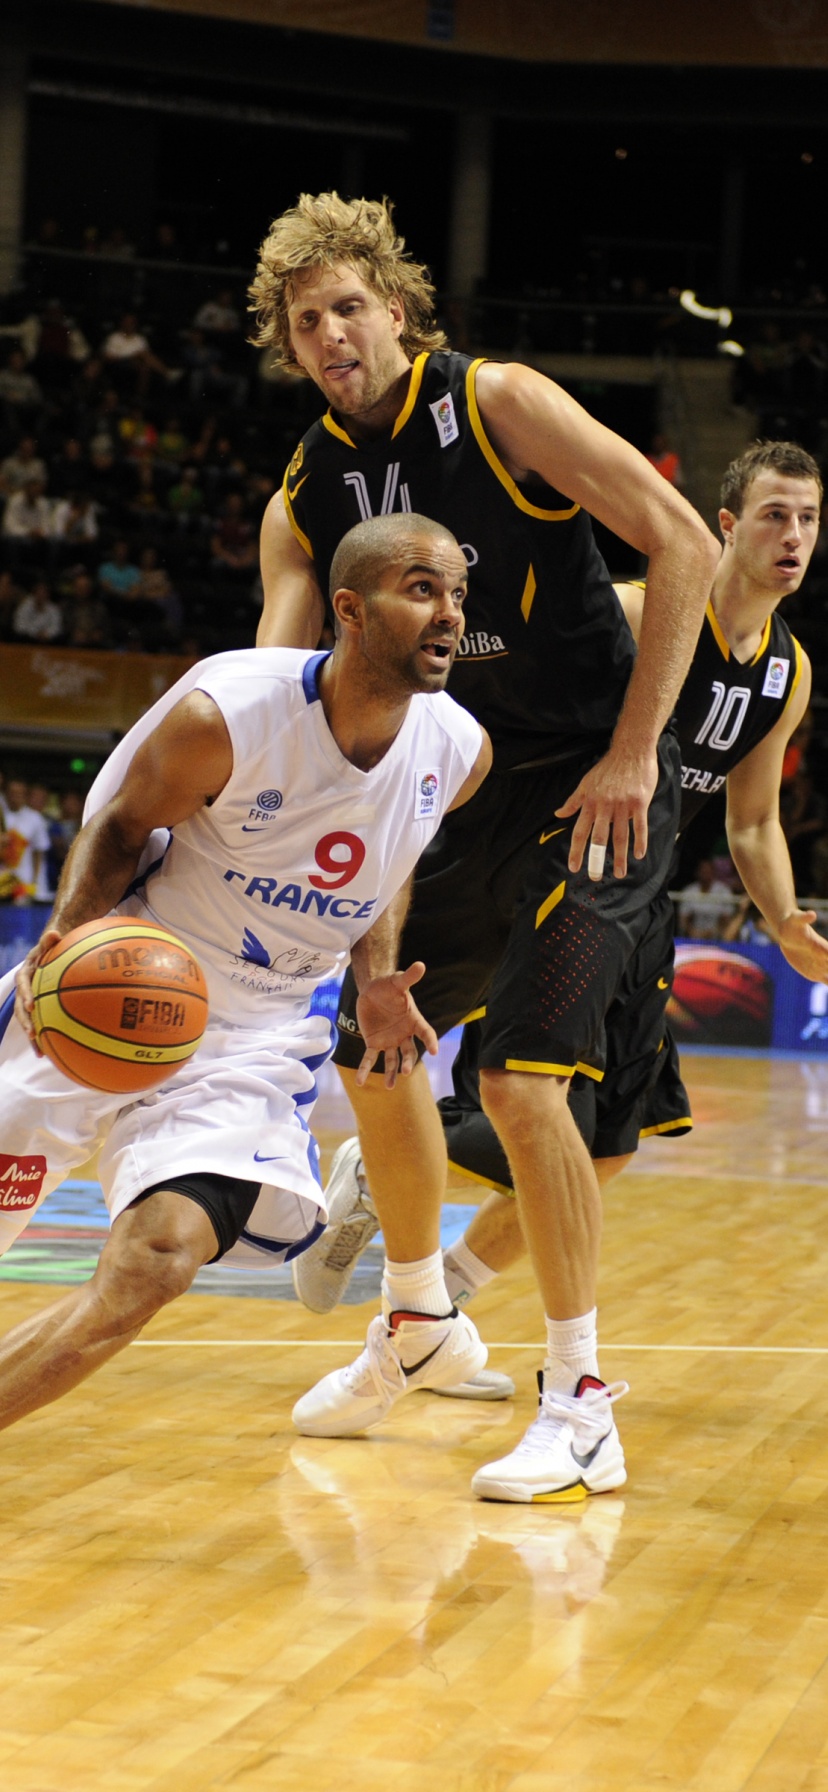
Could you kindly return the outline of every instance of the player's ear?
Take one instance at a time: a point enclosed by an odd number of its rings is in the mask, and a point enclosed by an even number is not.
[[[332,607],[342,632],[358,632],[362,626],[364,601],[361,595],[352,589],[344,587],[337,590],[332,596]]]
[[[720,531],[726,544],[732,540],[733,531],[738,519],[734,514],[725,508],[719,510],[718,516]]]
[[[405,326],[405,314],[404,303],[399,295],[393,294],[389,299],[389,311],[391,316],[395,337],[399,340]]]

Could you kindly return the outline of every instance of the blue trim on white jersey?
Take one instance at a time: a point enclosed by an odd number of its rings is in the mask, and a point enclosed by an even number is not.
[[[304,1093],[293,1096],[294,1107],[311,1105],[315,1104],[318,1096],[318,1086],[315,1079],[310,1090]]]
[[[321,700],[318,685],[319,674],[322,664],[331,656],[331,649],[314,655],[305,664],[302,674],[302,685],[306,700],[308,704]]]
[[[13,1014],[15,1001],[15,990],[12,991],[0,1008],[0,1040],[1,1042],[7,1030]]]
[[[321,1053],[300,1060],[307,1069],[313,1074],[327,1062],[333,1051],[337,1042],[337,1028],[329,1016],[324,1016],[328,1021],[330,1032],[330,1043],[326,1050]]]
[[[119,900],[124,901],[143,890],[151,877],[155,875],[162,866],[172,841],[173,836],[170,830],[163,853],[149,864],[146,870],[132,881]]]
[[[278,1256],[281,1262],[287,1263],[308,1249],[326,1229],[326,1221],[318,1219],[306,1236],[297,1241],[279,1241],[260,1236],[244,1228],[240,1235],[240,1240],[270,1256]]]

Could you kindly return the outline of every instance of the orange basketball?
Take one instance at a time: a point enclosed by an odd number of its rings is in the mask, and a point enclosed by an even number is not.
[[[40,1049],[72,1080],[95,1091],[136,1094],[160,1084],[195,1053],[207,1023],[207,989],[201,968],[189,949],[173,934],[155,924],[124,917],[109,917],[84,924],[64,936],[45,956],[33,975],[33,1022]]]
[[[772,1020],[772,982],[767,972],[756,962],[724,947],[706,943],[697,945],[679,945],[676,949],[676,964],[672,990],[667,1005],[667,1016],[678,1041],[727,1045],[766,1046],[770,1043]]]

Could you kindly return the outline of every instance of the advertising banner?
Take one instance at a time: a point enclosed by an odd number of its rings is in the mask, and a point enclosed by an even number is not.
[[[666,1014],[678,1044],[759,1048],[828,1055],[828,985],[810,983],[793,971],[777,946],[770,942],[732,943],[686,941],[677,943],[675,976]]]
[[[677,1043],[714,1048],[773,1049],[828,1057],[828,985],[810,983],[795,973],[773,943],[722,944],[717,942],[679,941],[676,948],[676,971],[666,1014]],[[24,907],[0,906],[0,975],[21,961],[44,927],[50,910],[44,904]],[[312,1008],[336,1020],[339,983],[330,981],[315,991]]]

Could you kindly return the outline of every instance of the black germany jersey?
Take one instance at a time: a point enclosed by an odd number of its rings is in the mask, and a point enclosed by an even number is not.
[[[766,623],[759,649],[750,663],[740,663],[731,652],[710,603],[688,676],[679,698],[675,718],[682,754],[681,829],[685,828],[704,802],[723,786],[727,775],[771,730],[787,706],[800,680],[802,665],[801,647],[776,611]]]
[[[377,514],[416,512],[445,524],[461,544],[469,566],[466,630],[447,688],[490,731],[500,767],[560,754],[603,750],[617,719],[634,659],[633,641],[594,538],[587,513],[541,481],[517,485],[503,466],[485,433],[475,397],[475,373],[481,362],[451,351],[418,356],[405,403],[389,435],[358,448],[331,411],[307,432],[291,462],[283,484],[286,511],[296,535],[314,562],[321,590],[327,596],[331,559],[342,536],[361,520]]]

